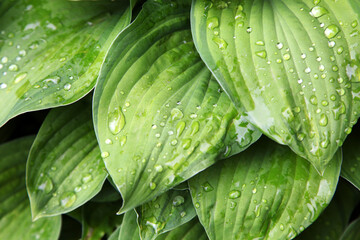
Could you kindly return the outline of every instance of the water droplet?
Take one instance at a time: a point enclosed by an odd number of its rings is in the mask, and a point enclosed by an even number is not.
[[[106,139],[105,142],[105,144],[110,145],[113,143],[111,139]]]
[[[207,27],[212,30],[217,27],[219,26],[219,22],[217,17],[212,17],[208,19],[207,20]]]
[[[151,190],[154,190],[156,187],[156,183],[152,182],[150,182],[149,186]]]
[[[354,29],[355,28],[358,26],[358,21],[356,20],[352,22],[351,25]]]
[[[252,28],[250,27],[248,27],[246,31],[248,32],[246,33],[251,33],[252,32]]]
[[[15,72],[19,70],[19,69],[18,65],[14,64],[12,64],[8,67],[9,71]]]
[[[72,85],[70,83],[66,83],[64,86],[64,90],[67,91],[69,91],[71,89]]]
[[[219,37],[215,36],[212,39],[214,43],[216,43],[219,49],[224,50],[226,49],[228,45],[226,41],[223,39]]]
[[[303,141],[304,137],[305,139],[305,134],[303,133],[299,133],[297,134],[297,138],[299,141]]]
[[[337,88],[336,91],[340,96],[346,95],[345,94],[345,89],[341,88]]]
[[[0,89],[4,89],[7,88],[7,84],[5,83],[1,83],[0,85]]]
[[[266,44],[261,40],[260,40],[255,43],[255,44],[259,46],[263,46]]]
[[[198,121],[194,121],[191,125],[191,131],[190,135],[192,136],[194,135],[199,131],[200,127],[200,123]]]
[[[38,185],[38,189],[45,192],[46,193],[50,193],[53,188],[53,183],[50,178],[46,175],[41,178],[41,182],[39,186]]]
[[[169,143],[173,146],[177,145],[178,141],[177,139],[174,139]]]
[[[310,67],[308,67],[304,70],[305,72],[306,73],[310,73],[311,71]]]
[[[90,174],[85,174],[82,179],[82,181],[84,184],[90,182],[92,179],[92,175]]]
[[[183,139],[182,142],[182,146],[184,150],[188,149],[191,145],[192,140],[188,138],[187,139]]]
[[[280,42],[276,44],[277,47],[280,51],[282,49],[284,45],[282,45],[284,44]]]
[[[173,206],[177,207],[183,204],[185,201],[184,197],[180,196],[176,196],[173,200],[172,202]]]
[[[120,140],[120,145],[123,146],[126,144],[127,138],[124,134],[122,137],[121,135],[119,142]]]
[[[171,111],[171,119],[174,120],[178,120],[183,118],[183,114],[182,111],[177,108],[173,108]]]
[[[125,118],[121,110],[121,108],[114,108],[116,109],[112,112],[108,114],[108,126],[111,133],[115,135],[116,134],[117,134],[124,128],[125,124]]]
[[[240,191],[236,190],[232,190],[231,192],[230,190],[229,197],[230,199],[234,199],[239,198],[241,194]]]
[[[59,59],[60,62],[64,62],[66,59],[66,57],[63,57]]]
[[[261,57],[259,58],[264,58],[264,60],[267,56],[267,52],[264,50],[260,50],[262,51],[257,51],[255,52],[256,56]]]
[[[80,186],[78,186],[74,188],[75,193],[76,192],[80,192],[82,189],[82,187]]]
[[[352,132],[352,128],[350,127],[346,127],[348,128],[345,128],[344,132],[347,134],[350,134]]]
[[[183,132],[185,128],[186,124],[184,121],[181,121],[177,123],[176,128],[176,135],[177,137],[181,136],[181,135]]]
[[[154,167],[156,172],[162,172],[163,170],[163,168],[160,164],[156,164]]]
[[[316,18],[318,18],[328,13],[327,9],[324,8],[320,6],[316,6],[312,8],[310,14],[312,16]]]
[[[283,231],[284,229],[284,225],[282,224],[280,224],[280,230]]]
[[[335,25],[329,25],[325,30],[324,32],[325,36],[329,39],[333,38],[339,33],[340,29]]]
[[[209,182],[205,182],[202,186],[203,190],[206,192],[210,192],[214,190],[214,189],[210,184]]]
[[[283,58],[286,62],[287,61],[291,59],[291,55],[289,53],[285,53],[283,56]]]
[[[302,59],[305,59],[306,58],[306,54],[304,53],[302,53],[301,56]]]
[[[181,218],[182,218],[186,216],[186,212],[184,211],[180,213]]]
[[[310,98],[310,101],[313,105],[317,105],[318,101],[317,102],[317,97],[314,95],[313,94]]]
[[[101,155],[102,158],[106,158],[109,157],[110,154],[107,152],[102,152]]]
[[[7,63],[8,62],[8,58],[5,56],[6,57],[2,57],[1,60],[2,63]]]
[[[62,194],[60,198],[60,205],[63,207],[68,208],[72,206],[75,202],[76,200],[76,196],[74,192],[66,192]]]
[[[328,118],[325,114],[321,114],[319,122],[320,126],[327,126],[328,122]]]
[[[26,51],[25,50],[21,50],[20,52],[19,50],[19,55],[23,57],[26,56]]]
[[[198,202],[196,202],[195,205],[196,208],[199,208],[200,207],[200,203]]]

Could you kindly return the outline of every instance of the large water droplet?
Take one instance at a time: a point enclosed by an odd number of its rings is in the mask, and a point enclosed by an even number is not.
[[[15,72],[19,70],[19,69],[18,65],[14,64],[11,64],[8,69],[9,69],[9,71]]]
[[[232,190],[231,192],[230,190],[229,197],[230,199],[234,199],[239,198],[241,194],[240,191],[236,190]]]
[[[312,8],[310,14],[312,16],[316,18],[318,18],[328,13],[327,9],[323,8],[325,7],[318,6],[316,6]]]
[[[173,200],[172,205],[173,203],[173,206],[177,207],[183,204],[185,201],[184,197],[180,196],[176,196]]]
[[[43,176],[41,180],[42,180],[39,186],[38,185],[38,189],[45,192],[46,193],[50,193],[53,188],[53,183],[49,177],[45,175],[46,176]]]
[[[330,39],[335,37],[339,32],[340,30],[337,26],[333,24],[333,25],[328,26],[325,30],[324,33],[326,37]]]
[[[260,50],[262,51],[257,51],[255,52],[256,56],[257,56],[264,59],[267,57],[267,52],[264,50]]]
[[[63,207],[68,208],[70,207],[75,203],[76,199],[76,194],[73,192],[66,192],[62,194],[60,198],[60,205]]]
[[[192,140],[188,138],[187,139],[183,139],[182,142],[182,146],[184,150],[188,149],[191,145]]]
[[[191,131],[190,135],[192,136],[196,134],[199,130],[200,126],[200,123],[198,121],[194,121],[191,125]]]
[[[171,119],[174,120],[178,120],[183,118],[183,114],[182,111],[177,108],[173,108],[171,111]]]
[[[328,119],[326,115],[325,114],[321,114],[320,121],[319,119],[319,124],[322,126],[327,126],[328,122]]]
[[[156,188],[156,183],[152,182],[150,182],[149,187],[152,191],[153,190]]]
[[[15,76],[14,84],[15,82],[15,84],[20,82],[21,81],[26,78],[27,74],[28,73],[19,73],[19,74]]]
[[[226,41],[223,39],[219,37],[215,36],[212,39],[214,43],[216,43],[219,49],[224,50],[226,49],[228,45]]]
[[[179,137],[183,132],[186,126],[186,123],[182,121],[180,121],[176,126],[176,136]]]
[[[124,128],[125,124],[125,119],[124,115],[121,110],[121,108],[115,108],[115,110],[108,115],[108,126],[111,133],[115,135],[116,134],[117,134]]]
[[[84,184],[90,182],[92,179],[92,175],[90,174],[85,174],[82,179],[82,181]]]
[[[212,30],[213,29],[219,26],[219,21],[217,17],[212,17],[208,19],[207,20],[207,27]]]
[[[205,192],[210,192],[214,190],[214,189],[210,184],[209,182],[204,182],[206,183],[202,184],[202,187]]]

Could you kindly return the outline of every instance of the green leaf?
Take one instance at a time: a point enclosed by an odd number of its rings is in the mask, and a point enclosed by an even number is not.
[[[181,225],[188,222],[196,216],[196,213],[192,203],[192,199],[188,190],[169,190],[168,192],[164,193],[155,199],[137,208],[137,213],[139,214],[138,221],[140,229],[140,235],[142,240],[152,240],[157,239],[158,236],[173,229],[175,229]]]
[[[30,199],[33,217],[35,219],[45,216],[52,216],[71,211],[92,198],[99,192],[107,176],[104,164],[102,160],[96,137],[93,128],[93,124],[91,116],[91,103],[85,99],[84,100],[65,108],[59,108],[51,110],[40,129],[30,152],[27,167],[27,186]]]
[[[119,234],[117,239],[122,240],[140,240],[140,234],[137,222],[137,214],[134,209],[124,214],[123,222],[119,228],[120,228]]]
[[[321,177],[309,162],[295,154],[286,147],[264,139],[263,141],[259,141],[246,151],[231,158],[220,162],[189,180],[191,193],[200,221],[204,227],[210,239],[291,239],[315,220],[329,203],[335,191],[340,171],[341,161],[341,150],[336,154]]]
[[[30,136],[14,140],[10,142],[0,145],[0,154],[1,152],[0,164],[0,239],[13,240],[34,240],[32,239],[48,240],[57,239],[59,235],[61,226],[61,216],[42,219],[32,223],[30,205],[26,191],[25,182],[25,173],[26,161],[30,147],[35,137]]]
[[[324,211],[316,221],[308,228],[297,237],[296,240],[304,240],[311,239],[315,240],[330,239],[340,239],[349,222],[352,213],[354,209],[359,202],[360,196],[360,192],[344,180],[340,178],[335,195],[328,207]]]
[[[358,219],[352,222],[348,227],[341,237],[340,240],[351,240],[360,239],[360,218],[358,218]]]
[[[0,126],[15,116],[25,112],[65,105],[73,102],[84,96],[94,87],[99,71],[110,45],[121,30],[130,23],[131,13],[128,3],[104,1],[74,1],[54,0],[50,1],[40,0],[5,0],[0,10],[4,14],[0,14],[0,96],[1,100]]]
[[[121,202],[117,202],[105,203],[98,203],[90,202],[86,204],[82,207],[82,219],[83,233],[82,240],[97,240],[102,238],[106,234],[110,235],[114,229],[118,227],[122,223],[123,216],[115,215]]]
[[[343,149],[343,161],[341,171],[341,176],[345,178],[359,190],[360,190],[360,150],[358,147],[360,143],[360,141],[358,136],[355,131],[354,134],[351,134],[345,143]]]
[[[156,238],[158,240],[207,240],[208,238],[204,229],[197,218],[194,218],[193,220],[185,224],[178,227],[167,233],[163,234]]]
[[[121,195],[120,194],[114,186],[108,181],[106,181],[103,186],[101,190],[95,197],[90,200],[93,202],[113,202],[121,199]]]
[[[309,160],[321,174],[359,117],[360,71],[358,42],[360,41],[359,10],[351,7],[350,0],[328,1],[319,1],[305,0],[292,1],[280,0],[245,1],[237,0],[229,2],[222,1],[194,0],[191,17],[194,42],[202,58],[238,108],[245,109],[251,122],[261,129],[263,133],[280,143],[288,145],[295,153]]]
[[[118,36],[108,55],[95,90],[94,103],[94,116],[95,128],[106,167],[108,171],[122,195],[124,202],[121,212],[125,212],[150,200],[213,164],[218,159],[241,151],[259,138],[260,133],[239,114],[227,96],[221,89],[202,62],[194,47],[189,27],[189,1],[177,1],[158,3],[152,0],[145,3],[142,11],[134,22]]]

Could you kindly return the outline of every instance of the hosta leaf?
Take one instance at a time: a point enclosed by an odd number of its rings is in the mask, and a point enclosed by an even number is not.
[[[44,122],[35,140],[30,152],[27,167],[27,185],[31,203],[33,218],[36,219],[43,216],[52,216],[71,211],[89,200],[99,192],[107,176],[104,164],[102,160],[96,137],[93,128],[91,113],[91,103],[85,99],[84,100],[65,108],[59,108],[51,110]]]
[[[124,214],[123,222],[119,228],[120,228],[119,234],[117,239],[122,240],[140,240],[140,236],[139,229],[137,223],[137,215],[134,209]]]
[[[150,240],[156,239],[159,235],[169,231],[176,228],[185,223],[188,222],[196,216],[196,213],[192,203],[192,199],[188,190],[170,190],[162,194],[155,199],[137,208],[137,212],[139,215],[138,220],[140,229],[140,233],[142,240]]]
[[[202,58],[238,108],[244,108],[248,114],[248,118],[268,136],[280,143],[288,145],[297,154],[307,159],[321,172],[323,171],[357,120],[359,112],[359,56],[360,50],[357,46],[360,41],[359,26],[359,7],[353,8],[349,3],[359,3],[351,0],[327,1],[297,0],[296,1],[276,0],[243,1],[239,0],[228,2],[224,1],[194,0],[192,8],[192,27],[195,44]]]
[[[0,126],[13,117],[21,113],[68,104],[78,100],[93,88],[106,53],[117,34],[129,23],[131,16],[129,5],[126,1],[119,2],[101,1],[72,1],[54,0],[50,1],[40,0],[5,0],[1,7],[5,9],[0,18],[0,96],[1,100]]]
[[[352,222],[348,227],[341,237],[340,240],[351,240],[360,239],[360,218],[358,218],[358,219]]]
[[[118,36],[107,57],[96,87],[94,99],[94,121],[100,146],[106,167],[122,195],[124,202],[121,212],[125,212],[148,201],[211,165],[218,159],[243,150],[259,137],[260,133],[237,112],[226,94],[222,93],[221,89],[202,62],[194,47],[189,27],[189,1],[162,1],[162,4],[152,0],[144,4],[143,9],[134,22]]]
[[[32,223],[30,205],[26,191],[25,180],[25,173],[26,161],[30,147],[34,139],[32,136],[22,138],[0,145],[0,154],[1,152],[0,162],[0,239],[12,240],[16,240],[20,239],[25,240],[34,240],[32,239],[48,240],[57,239],[59,235],[61,226],[61,216],[42,219]]]
[[[196,218],[191,221],[185,224],[178,227],[167,233],[163,234],[156,238],[158,240],[207,240],[208,238],[204,229],[197,218]]]
[[[342,234],[347,226],[349,222],[352,213],[354,209],[359,202],[360,194],[357,190],[344,180],[340,180],[336,192],[333,199],[329,205],[315,222],[308,228],[297,237],[296,240],[307,239],[321,240],[324,239],[339,239]]]
[[[82,240],[96,240],[101,239],[106,234],[110,235],[114,229],[118,227],[121,224],[123,216],[116,215],[120,202],[102,203],[98,203],[90,202],[82,206],[82,219],[83,233]]]
[[[357,131],[352,134],[349,137],[345,143],[343,149],[343,161],[341,171],[341,176],[348,180],[351,183],[358,189],[360,190],[360,150],[358,147],[360,143],[359,137],[358,136],[359,132]]]
[[[340,171],[341,159],[341,151],[337,153],[329,164],[321,178],[313,166],[306,160],[296,155],[286,147],[277,144],[267,139],[256,144],[246,151],[221,162],[195,176],[189,180],[191,192],[198,216],[210,239],[290,239],[309,225],[315,220],[330,201],[335,191]]]

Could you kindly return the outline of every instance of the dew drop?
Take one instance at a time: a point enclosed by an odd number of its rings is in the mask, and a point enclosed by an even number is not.
[[[74,192],[66,192],[62,194],[60,198],[60,205],[63,207],[68,208],[72,206],[75,202],[76,200],[76,196]]]
[[[153,190],[156,188],[156,183],[152,182],[150,182],[149,187],[152,191]]]
[[[110,154],[107,152],[102,152],[101,155],[102,158],[106,158],[109,157]]]
[[[4,89],[7,88],[7,84],[5,83],[1,83],[0,85],[0,89]]]
[[[40,186],[39,184],[38,189],[45,192],[46,193],[50,193],[53,188],[53,183],[51,179],[47,176],[46,175],[41,178],[41,181],[42,179]]]
[[[219,21],[217,17],[212,17],[208,19],[207,20],[207,27],[212,30],[217,27],[219,26]]]
[[[311,104],[316,105],[317,105],[318,101],[317,102],[317,97],[314,95],[310,97],[310,100]]]
[[[178,141],[177,139],[174,139],[169,143],[173,146],[177,145]]]
[[[284,44],[280,42],[276,44],[277,47],[280,51],[282,49],[284,45],[282,45]]]
[[[110,145],[113,143],[111,139],[106,139],[105,142],[105,144]]]
[[[121,108],[115,108],[115,110],[114,111],[109,113],[108,116],[108,126],[111,133],[115,135],[117,134],[124,128],[125,124],[125,118],[121,110]]]
[[[320,6],[316,6],[312,8],[310,14],[312,16],[316,18],[318,18],[328,13],[327,9],[324,8]]]
[[[337,26],[333,24],[334,25],[329,25],[325,30],[324,32],[325,36],[329,39],[333,38],[338,34],[340,30]]]
[[[14,64],[11,64],[8,69],[9,69],[9,71],[15,72],[19,70],[19,69],[18,65]]]
[[[180,213],[181,218],[182,218],[186,216],[186,212],[184,211]]]
[[[225,50],[226,49],[228,45],[226,41],[223,39],[219,37],[215,36],[212,39],[215,44],[217,44],[218,48],[222,50]]]
[[[325,114],[321,114],[319,122],[320,126],[327,126],[328,122],[328,118]]]
[[[177,108],[173,108],[171,111],[171,119],[174,120],[178,120],[183,118],[183,114],[182,111]]]
[[[120,140],[120,145],[123,146],[126,144],[127,138],[124,134],[122,137],[121,135],[119,142]]]
[[[286,62],[287,61],[291,59],[291,55],[289,53],[285,53],[283,56],[283,58]]]
[[[205,192],[210,192],[214,190],[214,189],[210,184],[209,182],[204,182],[206,183],[202,184],[202,187]]]
[[[163,170],[163,168],[160,164],[156,164],[154,167],[156,172],[162,172]]]
[[[199,131],[200,127],[200,123],[198,121],[194,121],[191,125],[191,131],[190,135],[192,136],[194,135]]]
[[[188,138],[187,139],[183,139],[182,142],[182,146],[184,150],[188,149],[191,145],[192,140]]]
[[[69,91],[71,88],[72,87],[70,83],[66,83],[64,86],[64,90],[67,91]]]
[[[255,54],[257,56],[264,59],[267,57],[267,52],[264,50],[260,50],[262,51],[256,51]]]
[[[229,197],[230,199],[234,199],[239,198],[241,194],[240,191],[236,190],[232,190],[231,192],[230,190]]]
[[[85,184],[91,181],[92,179],[92,175],[90,174],[85,174],[82,179],[82,182]]]
[[[1,58],[1,63],[7,63],[8,62],[8,58],[6,56]]]
[[[172,202],[173,206],[177,207],[183,204],[185,201],[184,197],[180,196],[176,196],[173,200]]]
[[[186,124],[184,121],[181,121],[177,123],[176,128],[176,136],[179,137],[180,137],[183,132],[185,128]]]

